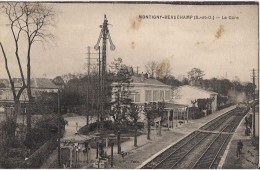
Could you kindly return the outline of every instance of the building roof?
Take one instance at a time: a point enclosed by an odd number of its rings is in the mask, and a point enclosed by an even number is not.
[[[88,140],[93,139],[91,137],[84,135],[82,135],[77,133],[75,134],[71,135],[73,136],[68,136],[64,138],[61,139],[61,143],[62,142],[68,141],[74,143],[76,142],[79,143],[83,143]]]
[[[31,79],[31,86],[32,88],[45,89],[58,89],[58,86],[57,86],[53,83],[52,82],[50,79],[44,78],[35,78]],[[22,82],[21,78],[15,78],[13,79],[15,86],[15,88],[18,88],[22,86]],[[0,83],[3,83],[6,87],[10,87],[10,84],[8,80],[6,79],[0,79]]]
[[[0,79],[0,84],[2,84],[6,87],[10,86],[9,85],[9,83],[8,79]]]
[[[131,83],[150,85],[165,86],[171,87],[170,86],[163,83],[155,79],[142,77],[132,76],[132,78],[133,82]]]
[[[32,84],[31,86],[35,88],[50,89],[58,89],[58,86],[57,86],[53,83],[52,82],[50,79],[44,78],[35,78],[32,80]]]
[[[209,94],[213,94],[217,95],[218,93],[211,91],[200,88],[195,86],[185,85],[183,86],[178,87],[180,88],[187,87],[195,89]]]

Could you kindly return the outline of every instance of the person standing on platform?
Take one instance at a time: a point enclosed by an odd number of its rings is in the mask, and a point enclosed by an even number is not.
[[[238,143],[237,141],[237,157],[240,157],[241,151],[242,153],[243,145],[243,144],[241,140],[240,139]]]

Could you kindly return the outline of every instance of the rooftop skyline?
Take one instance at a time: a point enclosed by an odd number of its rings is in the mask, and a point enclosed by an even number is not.
[[[93,48],[97,41],[100,31],[99,25],[102,25],[105,13],[109,23],[110,35],[116,47],[115,51],[108,50],[107,63],[111,63],[116,58],[121,57],[124,63],[135,67],[139,65],[139,72],[145,72],[145,64],[149,61],[158,61],[165,60],[169,61],[172,69],[171,72],[175,77],[186,76],[188,71],[195,67],[199,68],[205,72],[205,78],[219,77],[226,77],[231,80],[237,77],[242,81],[251,81],[250,70],[258,68],[258,5],[230,5],[222,6],[216,5],[212,6],[198,5],[180,5],[158,4],[126,4],[56,3],[51,4],[57,12],[55,26],[51,31],[56,38],[50,43],[40,44],[34,44],[32,52],[32,77],[43,77],[44,74],[52,78],[56,76],[71,73],[85,73],[84,65],[87,61],[87,46],[92,47],[90,52],[96,52]],[[14,68],[17,66],[13,50],[13,42],[9,28],[6,25],[6,17],[1,13],[0,17],[1,23],[0,39],[6,49],[6,53],[10,56],[9,60],[13,77],[19,77],[19,72]],[[196,20],[182,17],[187,16],[219,16],[220,19],[204,19]],[[0,78],[6,78],[2,54],[0,54]],[[237,17],[240,19],[221,19],[229,16]],[[159,16],[169,16],[169,19],[158,19]],[[25,56],[22,60],[24,69],[26,67]],[[175,16],[180,19],[170,19]],[[143,15],[145,19],[138,17]],[[153,16],[158,18],[152,20]],[[27,51],[23,50],[22,55]]]

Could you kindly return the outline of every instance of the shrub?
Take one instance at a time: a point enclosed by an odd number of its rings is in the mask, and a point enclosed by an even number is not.
[[[18,158],[7,158],[1,161],[1,165],[2,167],[0,168],[13,169],[19,167],[24,161],[24,159]]]
[[[32,130],[32,141],[34,144],[35,145],[41,146],[41,145],[55,136],[57,136],[58,130],[58,115],[56,114],[47,114],[49,115],[45,115],[42,117],[36,122],[35,126]],[[60,122],[61,132],[64,132],[65,126],[65,121],[63,117],[60,117]],[[61,138],[63,135],[63,133],[61,133]]]
[[[229,103],[221,106],[218,106],[218,110],[219,110],[229,107],[233,105],[233,103]]]
[[[86,135],[87,134],[96,130],[97,130],[98,126],[98,122],[94,122],[94,123],[89,124],[89,126],[86,125],[79,129],[79,133]],[[113,122],[111,120],[107,120],[103,122],[103,125],[104,129],[109,130],[113,130],[114,128]]]
[[[200,112],[195,113],[194,115],[194,119],[198,119],[204,117],[205,113],[200,111]]]
[[[29,169],[36,168],[40,168],[43,162],[48,158],[50,154],[57,146],[57,141],[55,137],[48,141],[37,150],[25,161],[18,167],[21,168],[31,168]]]

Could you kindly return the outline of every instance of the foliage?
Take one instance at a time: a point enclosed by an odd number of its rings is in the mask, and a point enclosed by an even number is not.
[[[125,114],[126,110],[122,110],[125,109],[130,105],[131,101],[129,98],[130,93],[130,89],[131,77],[133,73],[131,71],[126,65],[122,64],[122,60],[123,59],[119,58],[117,60],[116,58],[112,64],[112,69],[114,69],[113,76],[114,83],[112,85],[113,90],[112,91],[112,96],[111,109],[110,114],[117,125],[118,126],[127,120]]]
[[[114,122],[114,126],[116,131],[117,137],[118,153],[121,153],[121,147],[120,136],[122,128],[126,125],[129,120],[127,118],[127,111],[129,106],[131,102],[131,99],[129,99],[130,91],[131,76],[133,75],[133,72],[131,68],[123,64],[121,58],[117,58],[119,59],[115,59],[111,66],[112,72],[112,78],[113,82],[111,86],[112,90],[112,102],[110,103],[111,107],[110,114]]]
[[[147,127],[148,131],[147,135],[147,139],[150,140],[150,136],[151,126],[153,122],[154,118],[158,116],[157,114],[158,114],[157,110],[157,106],[156,102],[152,102],[148,103],[145,103],[144,107],[144,111],[147,121]]]
[[[15,134],[15,131],[17,127],[17,125],[14,119],[12,119],[8,118],[8,119],[2,122],[1,123],[0,128],[2,139],[6,139],[2,141],[4,142],[6,146],[5,147],[9,148],[14,146],[15,142],[15,138],[13,137],[16,137],[12,134]]]
[[[212,110],[210,108],[213,101],[214,100],[209,98],[207,99],[197,99],[198,107],[200,111],[205,110]]]
[[[0,88],[6,88],[6,85],[4,83],[0,83]]]
[[[35,124],[35,126],[32,130],[32,142],[34,146],[34,148],[36,148],[52,138],[52,137],[57,136],[58,130],[58,119],[60,122],[61,132],[65,131],[64,130],[65,126],[66,123],[63,117],[60,117],[60,120],[57,114],[45,114],[47,115],[43,115]],[[25,145],[29,145],[28,140],[27,138],[25,141]],[[62,137],[62,133],[61,134]]]
[[[194,68],[192,69],[186,74],[188,74],[188,78],[190,82],[191,83],[195,85],[200,85],[201,81],[203,78],[205,74],[203,73],[205,72],[198,68]]]
[[[17,91],[15,88],[14,83],[8,64],[8,58],[5,52],[2,42],[0,42],[2,52],[5,62],[5,68],[8,75],[9,82],[11,86],[12,94],[14,99],[16,116],[19,112],[19,103],[20,97],[23,91],[27,88],[27,93],[29,101],[27,112],[27,125],[28,129],[27,133],[29,141],[31,138],[31,106],[33,101],[33,97],[31,91],[31,51],[33,48],[33,44],[38,42],[42,42],[53,38],[53,35],[48,32],[49,28],[53,26],[55,13],[53,9],[48,5],[41,3],[14,2],[8,2],[2,5],[2,9],[6,17],[8,22],[7,26],[11,31],[11,36],[14,43],[14,53],[17,61],[18,67],[22,82],[21,81],[21,86]],[[26,63],[27,61],[26,73],[27,77],[26,78],[24,73],[20,55],[21,51],[27,51],[26,52]],[[25,46],[21,46],[26,42],[27,42]],[[21,50],[20,47],[24,48]],[[21,40],[24,40],[23,43]]]
[[[88,75],[81,78],[74,78],[70,80],[69,80],[67,84],[66,83],[63,90],[62,90],[60,95],[61,105],[63,112],[71,112],[73,108],[79,108],[80,112],[79,114],[81,114],[84,112],[85,108],[86,107],[91,109],[91,112],[88,114],[93,114],[97,113],[98,107],[98,96],[99,94],[97,93],[98,89],[98,84],[97,86],[98,81],[98,77],[94,74],[90,74],[88,79]],[[89,95],[89,100],[87,100],[87,95]],[[89,91],[85,89],[88,89],[88,85],[90,90]]]
[[[24,161],[24,159],[20,158],[5,158],[5,159],[1,161],[1,168],[10,169],[15,169],[19,167]]]
[[[228,98],[228,96],[223,96],[218,94],[217,97],[217,106],[219,107],[223,105],[227,104]]]
[[[88,135],[89,133],[97,130],[98,128],[98,122],[92,122],[94,123],[90,123],[88,126],[86,125],[80,128],[79,131],[80,134]],[[110,120],[105,120],[104,122],[103,120],[103,125],[104,129],[109,130],[114,130],[114,126],[112,121]]]
[[[177,79],[173,76],[171,75],[167,75],[169,76],[165,76],[162,78],[158,78],[158,80],[164,83],[173,87],[177,87],[182,85],[183,83]]]
[[[33,106],[32,108],[34,113],[42,115],[45,114],[53,113],[57,112],[58,103],[58,94],[54,92],[48,92],[43,91],[39,92],[36,93],[38,93]]]
[[[61,76],[56,76],[58,77],[55,77],[52,81],[55,85],[59,87],[63,87],[65,84],[65,83]]]
[[[194,115],[194,119],[199,119],[205,116],[205,113],[201,111],[200,111],[195,114]]]
[[[26,169],[30,168],[31,169],[40,168],[42,164],[49,156],[51,152],[55,149],[56,149],[57,145],[57,141],[55,137],[54,137],[50,139],[37,150],[28,158],[28,160],[23,161],[23,162],[19,167],[19,168]]]
[[[254,91],[256,87],[253,83],[248,83],[244,86],[244,90],[247,96],[253,97]]]
[[[162,79],[170,75],[171,68],[170,63],[171,62],[167,59],[165,59],[161,61],[158,65],[156,69],[156,74],[159,79]]]

